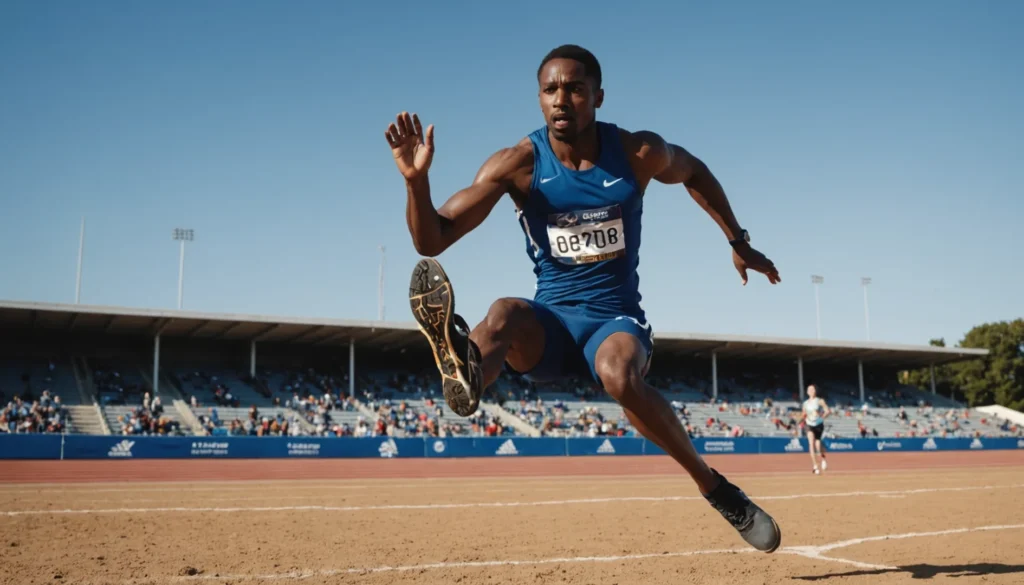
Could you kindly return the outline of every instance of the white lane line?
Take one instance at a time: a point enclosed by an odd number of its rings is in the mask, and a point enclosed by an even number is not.
[[[151,493],[212,492],[229,493],[235,491],[251,491],[255,488],[266,491],[347,490],[403,490],[450,489],[454,486],[475,491],[486,488],[505,489],[512,482],[518,487],[536,489],[532,486],[550,486],[539,489],[565,489],[565,477],[554,477],[550,479],[539,478],[528,480],[510,477],[508,481],[489,480],[485,481],[475,481],[471,478],[459,479],[445,479],[425,478],[396,483],[403,480],[384,480],[378,484],[350,484],[340,480],[336,484],[308,483],[304,480],[295,480],[290,484],[268,484],[264,482],[240,480],[214,487],[219,482],[203,482],[199,485],[194,482],[181,482],[179,486],[172,482],[162,482],[156,485],[169,487],[147,487],[145,483],[139,482],[136,487],[89,487],[84,484],[69,484],[67,489],[53,488],[54,484],[38,484],[42,489],[26,487],[34,484],[0,484],[0,495],[12,494],[17,495],[58,494],[71,495],[101,493]],[[622,484],[635,485],[636,479],[597,478],[601,485],[579,486],[583,489],[595,489]],[[645,484],[658,484],[691,483],[687,475],[677,475],[672,477],[658,477],[645,480]]]
[[[284,573],[260,574],[203,574],[192,576],[173,576],[164,579],[171,582],[206,580],[298,580],[313,577],[326,577],[348,574],[368,574],[373,573],[509,566],[531,566],[548,564],[613,562],[723,554],[758,553],[754,548],[721,549],[609,556],[568,557],[526,560],[499,560],[456,562],[442,562],[414,565],[335,569],[306,569]],[[794,546],[781,548],[778,553],[801,556],[815,560],[834,562],[872,570],[901,570],[897,567],[867,563],[823,555],[827,551],[869,542],[987,531],[1017,529],[1024,528],[1024,524],[1010,525],[997,525],[924,532],[877,536],[853,539],[815,546]]]
[[[529,566],[565,563],[600,563],[663,558],[672,558],[704,555],[750,553],[758,551],[751,549],[724,549],[653,553],[611,556],[568,557],[542,559],[451,562],[443,562],[415,565],[393,566],[383,566],[363,568],[304,570],[285,573],[254,575],[239,574],[233,575],[218,574],[212,575],[178,576],[169,579],[175,581],[212,580],[249,580],[306,579],[312,577],[327,577],[346,574],[367,574],[387,572],[400,572],[442,569],[479,568],[506,566]]]
[[[705,501],[702,496],[666,496],[648,497],[638,496],[634,497],[615,497],[536,501],[492,502],[453,504],[406,504],[350,506],[311,505],[299,506],[185,507],[153,507],[131,508],[14,510],[0,512],[4,516],[50,515],[59,514],[112,514],[125,513],[129,514],[175,512],[222,513],[248,512],[311,511],[344,512],[409,510],[433,510],[446,509],[556,506],[580,504],[597,504],[627,502],[656,502]],[[945,488],[923,488],[899,491],[861,491],[763,496],[750,496],[755,501],[793,500],[811,498],[838,498],[906,494],[973,491],[1021,488],[1023,484]]]
[[[847,564],[863,569],[882,570],[895,570],[899,568],[882,565],[878,565],[834,557],[824,556],[822,547],[816,546],[794,546],[783,548],[780,552],[786,554],[801,556],[814,560],[818,560],[836,562]]]
[[[1013,524],[1009,525],[993,525],[977,527],[950,529],[935,531],[885,535],[852,539],[824,545],[815,548],[821,552],[825,552],[840,548],[844,548],[870,542],[905,539],[910,538],[939,536],[986,531],[992,531],[1018,529],[1024,528],[1024,524]]]
[[[312,495],[272,495],[233,497],[200,497],[202,503],[223,502],[231,502],[235,503],[256,501],[263,502],[272,501],[277,503],[295,501],[307,501],[311,500],[328,501],[350,498],[354,499],[359,498],[374,497],[370,494],[334,494],[325,493]],[[112,503],[129,504],[152,503],[168,503],[168,497],[156,498],[82,498],[74,497],[74,504],[95,504]],[[526,495],[548,492],[564,492],[568,490],[564,485],[560,487],[534,488],[513,488],[486,490],[473,490],[473,493],[481,494],[490,493],[512,493]],[[584,487],[576,491],[590,492],[600,490],[598,486],[588,488]]]
[[[942,536],[947,535],[988,531],[1019,529],[1024,528],[1024,524],[1015,524],[1013,525],[995,525],[924,532],[885,535],[852,539],[816,546],[810,546],[788,547],[782,551],[790,554],[794,554],[817,560],[823,560],[848,564],[862,569],[879,570],[899,570],[899,567],[879,565],[824,555],[823,553],[837,549],[873,542],[905,539],[912,538]]]

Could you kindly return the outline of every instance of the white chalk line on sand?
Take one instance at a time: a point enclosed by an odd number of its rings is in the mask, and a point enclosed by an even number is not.
[[[560,562],[612,562],[620,560],[641,560],[647,558],[671,558],[681,556],[695,556],[703,554],[720,554],[754,552],[754,548],[725,548],[718,550],[690,550],[682,552],[652,552],[644,554],[628,554],[613,556],[569,556],[558,558],[544,558],[517,560],[510,559],[502,560],[468,560],[460,562],[430,562],[425,565],[407,565],[392,567],[372,567],[361,569],[327,569],[294,571],[287,573],[275,573],[267,575],[200,575],[176,577],[170,579],[174,581],[208,580],[213,579],[226,581],[230,580],[257,579],[267,580],[276,579],[307,579],[311,577],[332,577],[338,575],[365,575],[375,573],[384,573],[414,571],[424,571],[432,569],[475,569],[489,567],[510,567],[544,565],[556,565]]]
[[[220,502],[230,502],[234,503],[259,501],[264,502],[271,500],[276,502],[289,501],[322,501],[340,498],[348,498],[369,497],[369,494],[322,494],[304,495],[277,494],[257,496],[225,497],[199,497],[203,503]],[[98,504],[114,502],[124,504],[157,503],[167,503],[168,497],[158,498],[79,498],[75,497],[75,504]],[[507,493],[534,494],[548,492],[564,492],[568,489],[564,486],[559,487],[529,488],[515,487],[517,488],[471,490],[476,494],[490,494]],[[582,486],[578,491],[575,487],[572,491],[589,492],[598,491],[603,488],[599,486]]]
[[[328,577],[347,574],[370,574],[374,573],[419,571],[437,569],[455,569],[509,566],[531,566],[551,564],[570,564],[617,562],[723,554],[746,554],[759,552],[752,548],[720,549],[607,556],[570,557],[523,560],[500,560],[453,562],[440,562],[414,565],[369,567],[363,568],[305,570],[268,574],[218,574],[167,577],[169,581],[222,580],[299,580],[314,577]],[[923,532],[875,536],[852,539],[815,546],[794,546],[781,548],[776,554],[791,554],[815,560],[841,563],[863,569],[887,571],[899,571],[899,567],[887,566],[828,556],[822,554],[833,550],[871,542],[988,531],[1019,529],[1024,528],[1024,524],[996,525]]]
[[[341,512],[457,509],[468,508],[503,508],[615,503],[626,502],[654,502],[705,501],[702,496],[629,496],[621,497],[587,498],[538,501],[486,502],[447,504],[440,503],[348,506],[312,505],[298,506],[189,507],[174,507],[83,509],[12,510],[0,513],[5,516],[99,514],[129,514],[183,512],[206,513],[263,512],[295,512],[308,511]],[[814,498],[829,498],[907,495],[931,493],[974,491],[1022,488],[1024,484],[974,486],[935,488],[921,488],[906,490],[831,492],[782,495],[750,496],[756,501],[778,501]]]

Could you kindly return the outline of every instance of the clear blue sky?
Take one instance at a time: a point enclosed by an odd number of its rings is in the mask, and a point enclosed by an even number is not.
[[[179,225],[197,231],[186,257],[185,308],[193,310],[375,319],[379,245],[387,246],[386,319],[411,321],[405,293],[416,256],[404,222],[404,190],[382,133],[395,114],[406,108],[435,125],[438,149],[431,175],[436,204],[467,184],[487,155],[542,125],[534,74],[541,56],[557,44],[575,42],[594,50],[604,69],[606,99],[598,117],[631,129],[653,129],[702,157],[719,177],[756,246],[776,261],[784,281],[773,288],[758,274],[742,288],[719,229],[680,187],[652,186],[647,195],[640,271],[645,310],[657,331],[815,336],[813,272],[826,276],[820,299],[824,338],[864,339],[861,276],[869,276],[872,339],[920,344],[937,335],[955,343],[974,324],[1024,315],[1021,229],[1024,174],[1024,2],[927,1],[654,3],[612,1],[470,3],[194,1],[147,3],[20,0],[0,3],[0,299],[73,302],[80,218],[87,218],[82,303],[173,308],[177,301],[178,251],[170,232]],[[475,324],[495,297],[533,295],[533,277],[511,203],[506,200],[477,231],[440,257],[456,284],[458,309]]]

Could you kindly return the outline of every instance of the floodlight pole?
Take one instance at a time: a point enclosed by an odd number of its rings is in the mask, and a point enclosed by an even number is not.
[[[355,339],[350,337],[349,344],[349,398],[355,397],[355,392],[356,386],[355,381],[356,377],[355,366]]]
[[[178,292],[178,309],[181,310],[183,305],[183,288],[184,268],[185,246],[186,241],[192,242],[194,238],[194,230],[190,229],[175,228],[172,235],[173,239],[180,242],[179,267]]]

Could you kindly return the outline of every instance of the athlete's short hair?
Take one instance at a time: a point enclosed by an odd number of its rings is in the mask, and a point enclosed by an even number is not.
[[[572,44],[564,44],[552,50],[545,56],[537,70],[538,79],[544,67],[549,61],[556,59],[570,59],[581,63],[584,67],[585,76],[590,77],[595,80],[596,85],[596,89],[600,89],[602,81],[601,67],[596,57],[588,50],[580,46]]]

